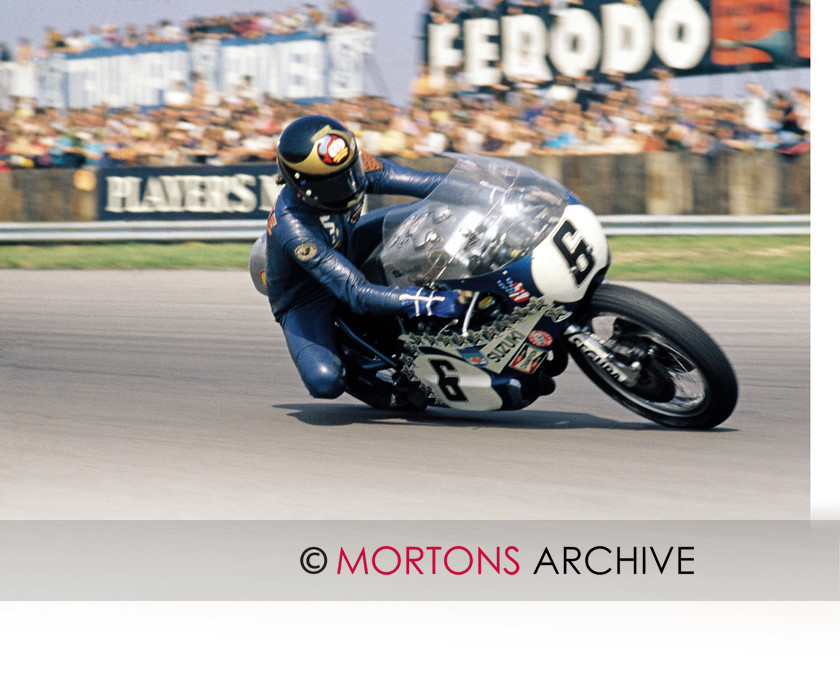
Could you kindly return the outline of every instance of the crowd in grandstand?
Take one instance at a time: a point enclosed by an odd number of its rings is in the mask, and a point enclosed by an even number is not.
[[[414,84],[413,98],[407,107],[398,107],[377,96],[304,105],[254,92],[247,80],[230,95],[211,94],[199,78],[193,91],[171,90],[165,106],[143,112],[137,107],[112,112],[106,108],[63,112],[21,101],[16,110],[0,113],[0,165],[23,168],[136,165],[226,164],[273,160],[275,140],[286,123],[306,112],[323,112],[346,122],[357,134],[363,148],[375,155],[428,156],[450,151],[504,155],[626,153],[682,149],[711,156],[724,149],[772,149],[791,154],[802,152],[810,146],[810,98],[808,90],[795,89],[792,94],[770,93],[754,82],[740,100],[674,94],[667,77],[654,96],[642,102],[635,88],[617,82],[611,89],[599,89],[586,79],[574,84],[560,77],[551,88],[514,90],[499,96],[461,92],[443,86],[437,91],[422,74]]]
[[[44,58],[54,51],[80,54],[94,49],[121,47],[130,49],[142,45],[200,40],[204,38],[240,38],[253,41],[272,34],[289,34],[301,31],[322,31],[332,26],[366,25],[361,16],[347,0],[330,0],[323,10],[314,4],[292,7],[271,12],[247,12],[206,17],[195,17],[181,24],[166,19],[143,27],[132,24],[120,27],[111,24],[90,26],[87,30],[79,29],[63,32],[53,27],[46,28],[40,45],[33,45],[29,38],[21,38],[13,52],[6,44],[0,42],[0,61],[27,62]]]
[[[662,72],[652,96],[645,97],[619,74],[606,83],[558,76],[553,84],[512,84],[478,91],[459,82],[456,74],[434,76],[421,66],[406,107],[398,107],[377,96],[304,105],[257,92],[247,76],[232,93],[218,93],[198,74],[171,86],[160,108],[142,111],[137,107],[112,111],[105,107],[65,112],[39,106],[22,97],[11,111],[0,111],[0,168],[28,168],[137,165],[229,164],[273,160],[276,139],[285,124],[305,112],[323,112],[345,122],[355,131],[363,148],[374,155],[426,156],[451,151],[502,155],[628,153],[682,149],[710,156],[727,149],[758,150],[770,149],[789,154],[801,153],[810,147],[810,92],[800,87],[789,92],[771,92],[757,83],[750,83],[741,99],[678,95],[672,75]],[[271,15],[258,13],[194,20],[181,27],[165,21],[143,32],[105,27],[69,38],[51,30],[40,50],[75,50],[98,41],[130,45],[132,41],[183,40],[208,35],[259,36],[271,31],[288,32],[321,26],[363,23],[349,2],[329,2],[325,13],[312,5]],[[448,12],[463,6],[432,0],[431,11]],[[467,3],[471,6],[499,5],[498,0]]]
[[[78,29],[64,32],[48,26],[39,45],[33,45],[30,38],[21,38],[15,50],[0,42],[0,61],[26,62],[44,58],[53,52],[83,53],[93,49],[118,47],[131,48],[142,45],[198,40],[204,38],[226,38],[259,39],[267,35],[289,34],[301,31],[322,31],[332,27],[369,25],[349,0],[327,0],[325,8],[312,3],[284,8],[269,12],[257,11],[193,18],[181,24],[166,19],[142,27],[132,24],[120,27],[111,24],[93,25],[84,30]],[[548,12],[555,11],[581,0],[463,0],[456,2],[429,0],[427,10],[432,21],[450,21],[462,12],[516,13],[521,11]]]

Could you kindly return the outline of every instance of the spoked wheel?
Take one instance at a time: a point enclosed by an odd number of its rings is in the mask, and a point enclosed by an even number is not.
[[[575,313],[574,320],[566,335],[570,353],[586,375],[610,396],[633,411],[665,426],[681,428],[707,429],[717,426],[730,416],[737,402],[738,388],[734,370],[723,352],[708,334],[681,312],[653,297],[630,288],[604,283],[596,291],[588,304]]]

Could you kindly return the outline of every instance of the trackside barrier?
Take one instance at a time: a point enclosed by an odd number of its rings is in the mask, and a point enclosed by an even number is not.
[[[44,223],[0,223],[0,242],[5,244],[150,242],[161,243],[190,242],[254,241],[265,228],[265,220],[205,220],[201,221],[135,221]],[[810,234],[810,215],[736,216],[674,216],[616,215],[599,217],[607,235],[775,235]]]

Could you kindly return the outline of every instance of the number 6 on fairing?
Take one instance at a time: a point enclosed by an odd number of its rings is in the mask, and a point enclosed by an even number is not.
[[[443,359],[431,359],[430,363],[438,375],[438,387],[447,399],[454,402],[466,402],[467,398],[459,386],[459,380],[457,375],[453,374],[447,374],[456,371],[455,367],[447,360]]]

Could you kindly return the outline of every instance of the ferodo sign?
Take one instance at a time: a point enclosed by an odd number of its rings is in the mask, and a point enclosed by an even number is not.
[[[108,169],[100,171],[99,186],[99,218],[111,220],[172,219],[210,219],[265,218],[270,210],[279,190],[274,179],[276,168],[272,165],[242,165],[238,166],[208,166]]]
[[[809,16],[802,12],[798,0],[763,0],[749,3],[730,0],[570,0],[553,8],[545,4],[493,10],[465,10],[448,22],[430,12],[426,22],[426,63],[431,73],[439,77],[449,72],[457,72],[472,86],[489,86],[526,80],[537,83],[551,81],[557,73],[574,78],[590,72],[597,78],[617,72],[628,77],[650,77],[654,69],[665,67],[677,73],[705,73],[731,70],[741,64],[778,64],[803,66],[809,64]],[[734,5],[738,11],[737,22],[732,17]],[[803,30],[806,20],[808,35],[803,40]]]

